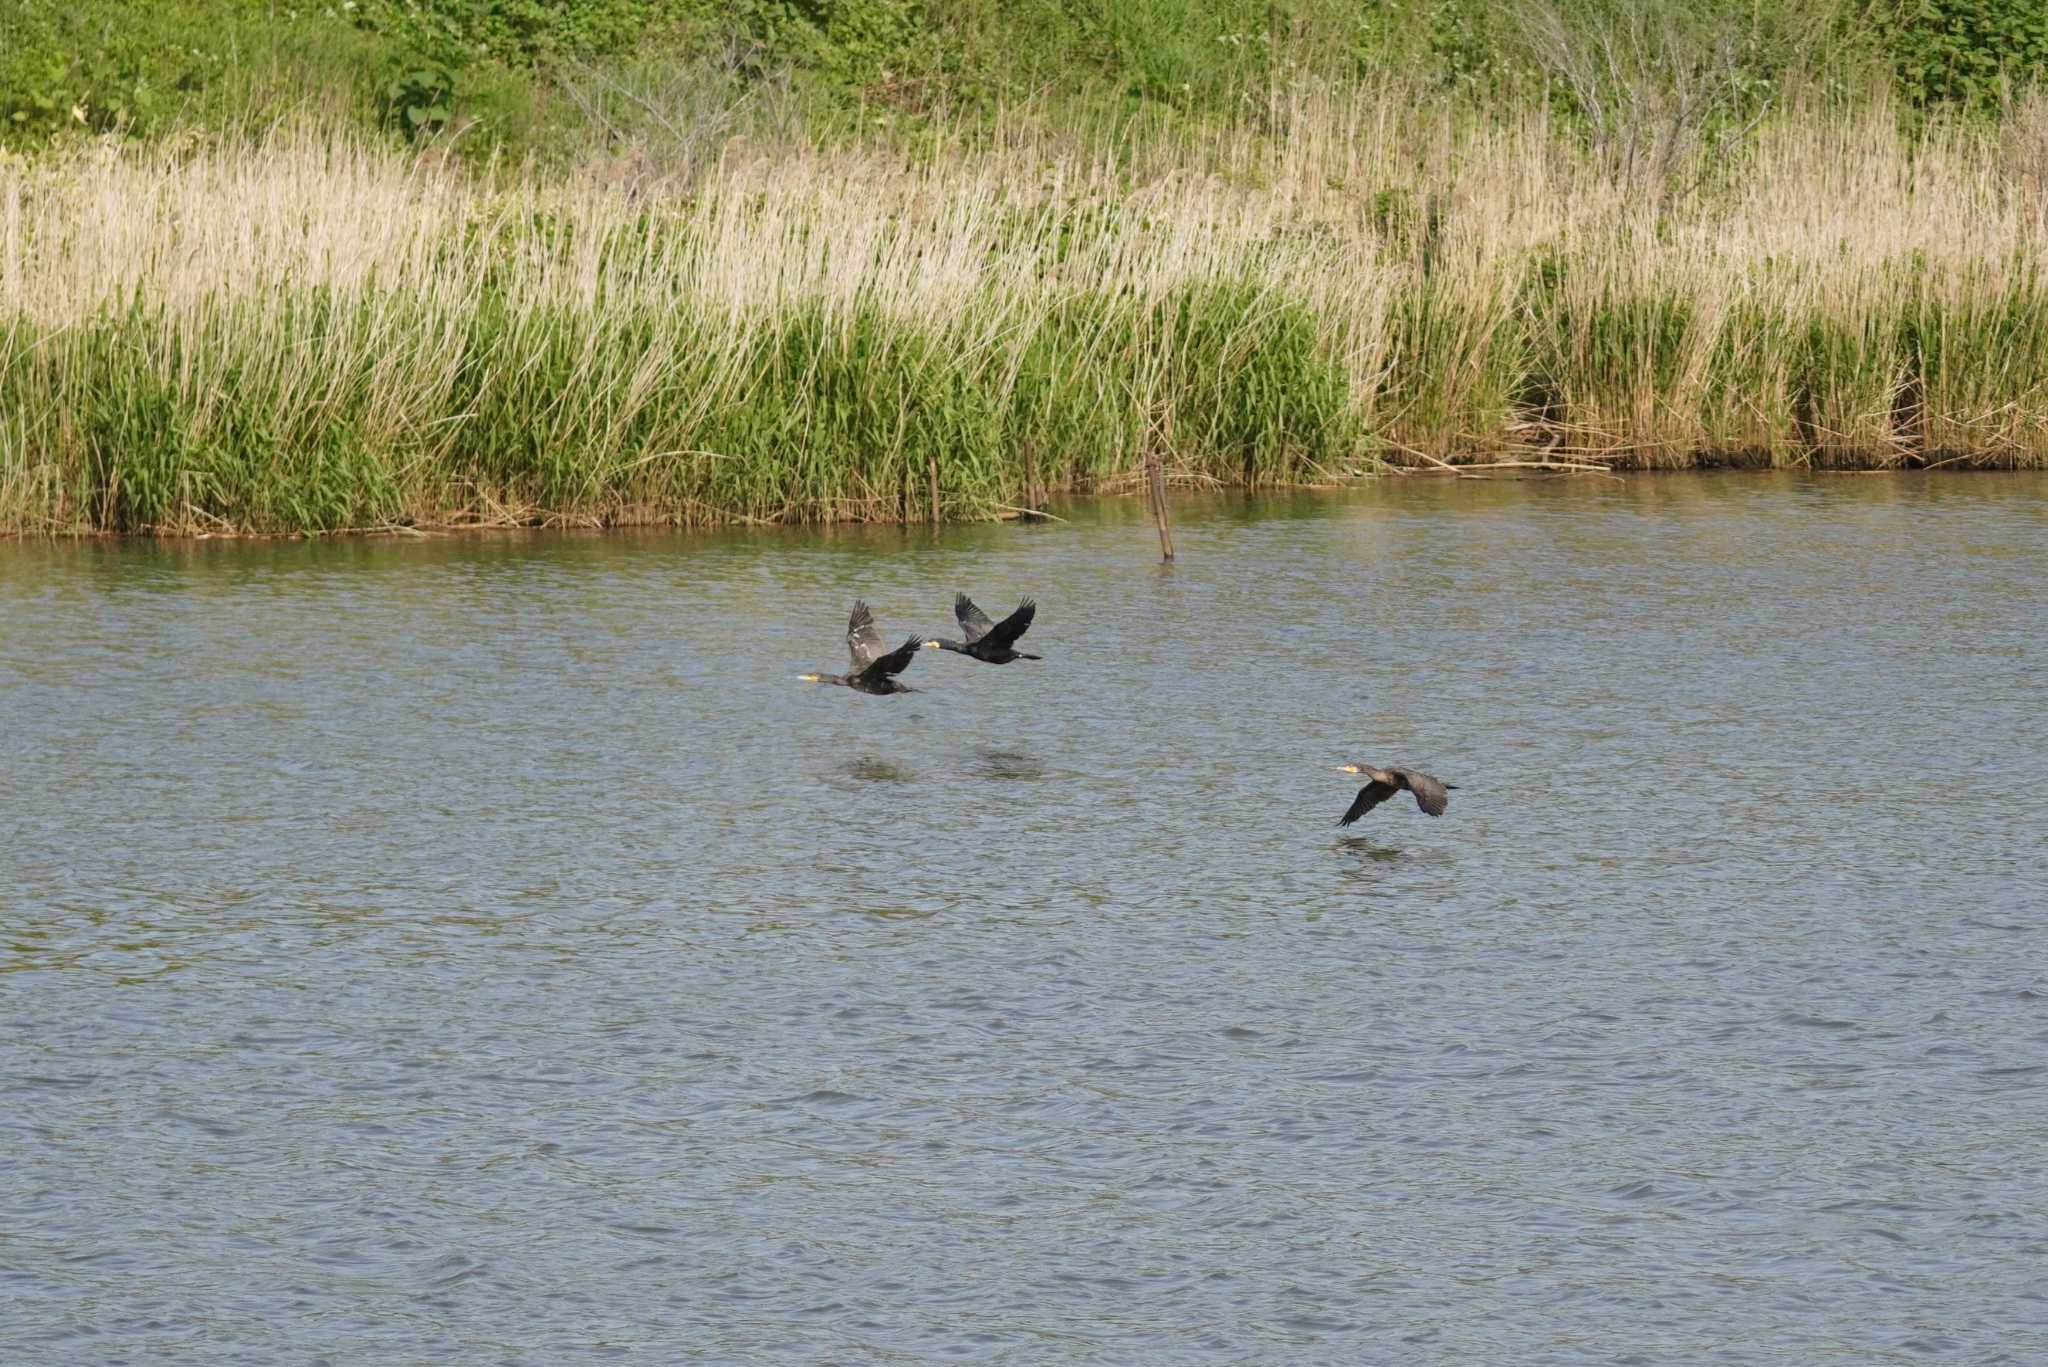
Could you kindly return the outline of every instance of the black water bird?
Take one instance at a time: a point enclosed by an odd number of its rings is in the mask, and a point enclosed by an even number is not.
[[[843,685],[864,693],[883,695],[918,691],[903,684],[894,677],[905,669],[923,644],[923,637],[914,636],[893,651],[883,653],[883,642],[870,609],[864,601],[856,600],[849,617],[846,639],[853,669],[846,675],[811,673],[798,676],[805,681]]]
[[[1448,791],[1459,785],[1444,783],[1431,775],[1399,767],[1380,768],[1363,764],[1340,766],[1340,772],[1364,774],[1371,780],[1361,789],[1348,809],[1339,820],[1339,825],[1349,825],[1381,803],[1405,789],[1413,794],[1421,811],[1433,817],[1442,815],[1448,806]]]
[[[990,664],[1005,664],[1018,659],[1041,660],[1041,656],[1014,650],[1014,644],[1029,627],[1035,615],[1036,605],[1032,598],[1024,598],[1017,609],[1000,623],[995,623],[963,593],[956,594],[955,613],[965,638],[964,642],[933,638],[925,641],[925,648],[938,648],[960,653]]]

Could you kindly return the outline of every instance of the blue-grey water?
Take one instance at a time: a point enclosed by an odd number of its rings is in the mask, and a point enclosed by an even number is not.
[[[683,536],[554,534],[290,543],[0,544],[0,1362],[50,1364],[758,1362],[2042,1363],[2048,1355],[2048,483],[2029,476],[1394,482],[1343,495],[1186,501],[1167,570],[1136,501],[1074,505],[1064,524]],[[841,668],[847,605],[868,597],[888,639],[945,628],[960,588],[998,612],[1035,593],[1039,662],[996,668],[922,651],[898,699],[800,683],[799,672]],[[1401,798],[1341,831],[1351,760],[1413,763],[1461,785],[1440,821]]]

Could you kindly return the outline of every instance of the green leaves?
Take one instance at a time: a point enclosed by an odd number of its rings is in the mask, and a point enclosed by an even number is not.
[[[1171,118],[1215,122],[1263,118],[1272,93],[1299,77],[1418,79],[1483,105],[1572,104],[1532,35],[1532,15],[1555,14],[1555,30],[1612,76],[1616,15],[1636,15],[1649,30],[1686,40],[1668,47],[1712,60],[1737,125],[1774,98],[1787,81],[1852,94],[1874,70],[1887,70],[1913,104],[1997,112],[2019,87],[2048,77],[2048,2],[2036,0],[1657,0],[1048,0],[302,0],[0,0],[0,142],[21,147],[73,132],[154,135],[181,121],[211,128],[319,101],[416,139],[464,117],[484,120],[475,149],[559,139],[573,122],[553,75],[564,67],[630,56],[732,66],[751,82],[793,73],[825,125],[858,109],[868,123],[918,127],[935,111],[954,122],[1035,97],[1091,117],[1141,106]],[[1659,58],[1656,79],[1673,88],[1702,74]]]
[[[1922,0],[1906,7],[1888,44],[1900,84],[1916,104],[1955,103],[1987,112],[2001,108],[2017,85],[2038,82],[2048,74],[2048,7],[2039,0]]]
[[[450,70],[477,62],[494,62],[511,68],[528,69],[554,60],[591,58],[621,51],[645,39],[649,31],[694,11],[712,11],[712,5],[654,0],[415,0],[359,0],[351,13],[356,25],[385,37],[392,49],[428,59]]]
[[[389,84],[387,91],[387,115],[409,137],[427,136],[441,131],[450,121],[452,104],[455,94],[455,77],[445,69],[425,67],[408,72]]]
[[[314,3],[295,8],[252,0],[0,0],[0,142],[24,147],[76,132],[155,136],[180,121],[218,128],[288,101],[303,108],[310,98],[340,106],[356,92],[360,38],[336,11]]]

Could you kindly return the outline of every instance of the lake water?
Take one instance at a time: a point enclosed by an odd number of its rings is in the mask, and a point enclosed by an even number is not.
[[[1656,477],[1552,483],[1395,481],[1344,494],[1183,501],[1166,569],[1139,501],[1077,504],[1062,524],[684,535],[508,535],[314,543],[0,544],[0,1362],[49,1364],[737,1362],[2042,1363],[2048,1349],[2048,480],[1935,477]],[[888,640],[945,629],[959,589],[998,613],[1035,593],[1040,662],[997,668],[923,651],[894,699],[796,681],[843,665],[847,606],[869,598]],[[1415,764],[1461,785],[1440,821],[1401,797],[1341,831],[1353,760]]]

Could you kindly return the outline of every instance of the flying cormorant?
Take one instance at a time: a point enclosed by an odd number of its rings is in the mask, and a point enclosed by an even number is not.
[[[1018,659],[1038,660],[1043,657],[1013,649],[1014,643],[1027,630],[1035,615],[1035,601],[1027,596],[1013,613],[999,623],[995,623],[964,594],[956,594],[955,613],[965,637],[964,643],[941,639],[927,639],[924,648],[939,648],[963,654],[987,663],[1005,664]]]
[[[847,675],[811,673],[798,676],[806,681],[843,685],[864,693],[883,695],[916,691],[893,678],[910,663],[923,643],[923,638],[914,636],[894,650],[884,654],[882,639],[867,604],[857,599],[850,614],[846,636],[852,667]]]
[[[1434,817],[1442,815],[1448,804],[1448,791],[1459,785],[1444,783],[1432,776],[1418,771],[1397,767],[1380,768],[1364,764],[1352,764],[1340,767],[1341,772],[1364,774],[1371,780],[1358,793],[1352,804],[1339,820],[1340,825],[1349,825],[1378,805],[1402,790],[1411,792],[1423,813]]]

